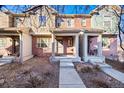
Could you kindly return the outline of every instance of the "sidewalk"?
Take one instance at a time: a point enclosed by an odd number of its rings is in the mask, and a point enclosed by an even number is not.
[[[60,68],[59,83],[59,87],[62,88],[85,88],[85,86],[83,82],[74,68],[74,66],[72,62],[60,62]]]
[[[124,83],[124,73],[121,72],[112,68],[101,68],[103,71],[104,72],[114,78],[122,83]]]

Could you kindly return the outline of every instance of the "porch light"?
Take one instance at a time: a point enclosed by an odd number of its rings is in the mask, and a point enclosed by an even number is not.
[[[83,31],[81,31],[80,33],[82,36],[83,32]]]

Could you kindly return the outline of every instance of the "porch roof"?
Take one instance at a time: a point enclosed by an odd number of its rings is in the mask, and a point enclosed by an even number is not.
[[[117,37],[118,33],[103,33],[102,36],[107,37]]]
[[[52,32],[56,34],[58,33],[62,34],[60,33],[78,33],[82,30],[80,29],[72,29],[68,28],[70,29],[55,29],[51,30],[54,31]]]
[[[100,29],[89,28],[87,29],[83,29],[83,32],[86,33],[104,33],[102,32],[106,30]]]
[[[21,33],[24,33],[25,30],[29,30],[27,28],[23,28],[13,27],[10,27],[6,28],[0,28],[0,36],[18,36],[20,32]]]

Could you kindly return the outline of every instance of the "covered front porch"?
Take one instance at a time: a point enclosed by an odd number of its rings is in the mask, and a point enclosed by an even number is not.
[[[79,34],[80,30],[61,30],[63,31],[59,30],[54,30],[52,33],[52,55],[51,57],[52,61],[68,60],[77,62],[81,61],[80,57],[79,56]]]
[[[7,60],[9,62],[13,60],[18,61],[16,62],[21,62],[21,64],[24,60],[25,61],[30,58],[33,57],[32,54],[31,47],[31,43],[32,45],[31,40],[32,40],[30,35],[29,32],[30,29],[28,28],[20,28],[13,27],[9,28],[0,28],[0,38],[4,38],[7,39],[6,43],[8,44],[4,46],[3,45],[3,49],[5,49],[1,55],[1,62],[4,62],[4,60],[6,64]]]
[[[82,41],[81,46],[81,50],[79,51],[82,51],[82,55],[81,56],[83,61],[86,62],[105,62],[105,58],[102,54],[102,31],[101,30],[97,30],[93,29],[94,30],[86,30],[82,32],[82,37],[81,35],[82,38],[81,43]]]

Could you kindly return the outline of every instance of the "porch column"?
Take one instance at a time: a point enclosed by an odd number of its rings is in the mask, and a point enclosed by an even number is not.
[[[22,37],[22,33],[19,34],[20,44],[20,63],[23,63],[23,44]]]
[[[55,36],[52,32],[52,56],[55,56]]]
[[[102,56],[102,38],[101,33],[98,37],[97,41],[98,43],[98,56]]]
[[[87,47],[88,49],[88,44],[87,35],[85,33],[83,43],[84,48],[83,46],[83,56],[86,57],[87,57],[87,51],[88,53]]]
[[[79,57],[79,37],[78,33],[75,37],[75,56],[78,57]]]

